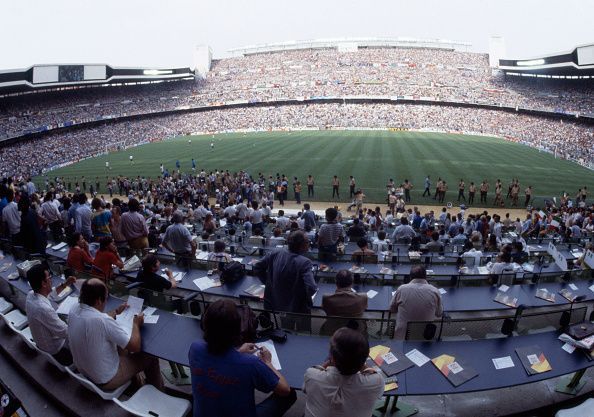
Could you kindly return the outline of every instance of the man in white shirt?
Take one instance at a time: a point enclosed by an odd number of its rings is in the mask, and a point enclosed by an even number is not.
[[[144,323],[144,315],[140,314],[134,317],[131,335],[127,334],[125,330],[116,322],[115,316],[123,311],[127,306],[123,304],[115,311],[108,314],[103,312],[109,295],[108,290],[103,281],[93,278],[84,282],[82,286],[79,299],[80,303],[74,306],[69,313],[68,334],[71,352],[77,369],[84,375],[105,390],[114,390],[135,376],[140,372],[144,371],[148,383],[161,390],[163,389],[163,380],[161,376],[158,359],[140,352],[141,346],[140,326]]]
[[[305,407],[305,417],[329,417],[368,416],[372,414],[374,405],[384,392],[384,378],[372,368],[366,368],[365,363],[369,353],[369,346],[365,337],[357,331],[344,327],[335,332],[330,342],[330,356],[328,361],[322,365],[310,368],[305,372],[303,390],[307,395]]]
[[[396,314],[396,322],[395,339],[405,339],[407,327],[409,321],[432,321],[442,316],[443,310],[441,296],[437,288],[429,284],[426,279],[426,271],[424,266],[416,265],[411,268],[410,279],[410,283],[401,285],[396,291],[390,307],[391,311]]]
[[[17,238],[20,232],[21,218],[21,214],[19,210],[16,202],[14,202],[14,191],[10,187],[7,191],[6,197],[8,202],[7,206],[2,210],[2,221],[6,223],[9,235],[13,238]]]
[[[183,222],[184,218],[182,212],[178,210],[173,213],[172,218],[173,223],[167,228],[163,238],[162,246],[171,252],[177,255],[184,256],[188,256],[195,253],[196,245],[192,240],[192,236],[188,229]]]
[[[27,273],[27,279],[32,289],[28,294],[26,300],[26,312],[31,333],[34,341],[39,349],[50,354],[59,362],[64,365],[69,366],[72,362],[72,357],[68,348],[68,328],[65,322],[59,318],[52,302],[48,297],[51,293],[54,297],[76,281],[75,277],[71,276],[62,284],[54,289],[52,287],[51,276],[47,268],[43,264],[32,266]]]
[[[285,231],[288,229],[289,225],[290,222],[288,218],[284,216],[284,210],[279,210],[278,212],[278,216],[276,220],[276,227],[277,227],[282,230],[280,231]]]

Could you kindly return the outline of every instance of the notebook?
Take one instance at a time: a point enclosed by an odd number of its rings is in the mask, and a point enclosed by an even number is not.
[[[447,378],[450,383],[456,387],[464,383],[477,376],[478,376],[478,372],[473,369],[460,359],[450,355],[443,354],[431,360],[438,370]]]
[[[533,375],[545,372],[552,370],[552,369],[541,348],[536,345],[531,346],[516,348],[515,350],[518,356],[528,375]]]

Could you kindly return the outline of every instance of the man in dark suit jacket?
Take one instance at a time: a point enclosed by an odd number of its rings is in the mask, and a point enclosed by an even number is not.
[[[340,270],[336,276],[336,283],[337,287],[334,294],[325,294],[322,298],[322,308],[328,316],[338,316],[350,318],[363,316],[368,304],[368,298],[366,293],[357,293],[352,289],[353,281],[353,277],[350,271],[346,270]],[[331,335],[339,328],[344,326],[353,327],[349,320],[342,320],[332,319],[327,321],[322,325],[321,334]],[[356,321],[358,328],[361,332],[365,333],[366,329],[364,323]]]

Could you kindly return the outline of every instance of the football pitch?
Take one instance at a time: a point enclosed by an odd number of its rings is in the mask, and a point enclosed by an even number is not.
[[[523,202],[525,186],[532,185],[537,206],[545,198],[559,197],[565,191],[573,198],[579,188],[587,185],[590,199],[594,188],[593,172],[576,164],[556,158],[551,154],[500,139],[479,136],[401,131],[300,131],[296,132],[279,132],[237,133],[196,136],[185,136],[140,146],[90,159],[50,172],[47,177],[63,176],[73,184],[84,175],[88,185],[99,177],[101,192],[105,192],[106,177],[128,176],[159,177],[161,163],[171,172],[176,169],[176,160],[180,163],[182,173],[192,173],[191,158],[196,159],[196,172],[220,170],[238,171],[245,170],[255,177],[260,173],[266,175],[286,174],[291,182],[297,176],[303,185],[302,199],[307,200],[305,181],[310,173],[315,179],[315,201],[331,201],[331,179],[334,174],[340,178],[340,201],[349,201],[349,176],[354,175],[357,188],[362,188],[369,202],[384,203],[386,198],[386,184],[391,177],[398,184],[407,179],[413,183],[412,203],[429,204],[434,200],[421,197],[425,175],[430,175],[432,183],[432,194],[438,177],[445,179],[449,185],[445,200],[457,204],[458,181],[462,178],[466,183],[466,197],[471,180],[478,186],[484,178],[490,182],[488,206],[493,204],[495,179],[501,178],[506,196],[507,185],[512,178],[520,179],[520,206]],[[133,165],[128,159],[133,155]],[[293,194],[289,189],[289,200]]]

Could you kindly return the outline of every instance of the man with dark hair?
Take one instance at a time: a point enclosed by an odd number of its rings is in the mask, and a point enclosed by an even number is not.
[[[369,354],[369,346],[365,337],[361,333],[344,327],[337,330],[331,338],[329,360],[322,365],[310,368],[305,372],[303,390],[307,395],[305,410],[305,417],[332,416],[342,417],[349,416],[371,416],[376,399],[380,398],[384,391],[384,378],[372,368],[366,368],[365,362]]]
[[[172,216],[172,224],[168,226],[162,240],[162,245],[168,250],[176,255],[186,257],[192,256],[195,252],[197,245],[192,241],[192,236],[187,227],[185,227],[183,213],[177,209]]]
[[[121,232],[128,242],[131,249],[140,250],[148,247],[148,229],[144,217],[139,213],[140,205],[137,199],[131,198],[128,203],[128,207],[129,211],[121,215]]]
[[[395,339],[405,339],[407,326],[409,321],[430,321],[442,316],[443,310],[440,293],[438,289],[428,283],[426,279],[426,270],[424,266],[420,265],[416,265],[411,268],[410,279],[410,283],[401,285],[396,291],[391,304],[391,311],[396,314],[396,322]]]
[[[330,258],[337,253],[337,244],[344,239],[344,233],[343,226],[337,221],[338,211],[336,208],[329,208],[325,210],[326,223],[321,225],[318,234],[318,246],[321,259],[326,260]]]
[[[142,261],[142,268],[138,273],[136,279],[139,282],[143,282],[142,287],[145,288],[161,292],[168,289],[176,288],[177,284],[172,273],[169,269],[164,270],[167,277],[167,279],[158,274],[160,267],[160,262],[157,256],[153,254],[147,254]]]
[[[368,298],[366,293],[358,293],[352,289],[353,281],[353,277],[350,271],[343,269],[336,274],[336,289],[334,294],[324,294],[322,297],[322,308],[327,316],[340,316],[350,318],[357,317],[361,317],[367,308],[368,302]],[[345,323],[334,320],[324,323],[323,328],[323,334],[331,334]]]
[[[444,251],[444,247],[443,243],[439,240],[440,236],[438,232],[437,231],[433,231],[431,235],[431,241],[426,244],[426,247],[427,251],[432,252],[442,252]]]
[[[141,348],[140,326],[144,323],[144,315],[140,314],[134,317],[131,336],[113,319],[127,307],[125,303],[121,305],[114,311],[107,314],[103,312],[109,295],[106,285],[100,279],[92,278],[83,283],[80,294],[79,303],[72,308],[69,314],[68,336],[70,343],[70,347],[76,368],[84,375],[104,390],[114,390],[141,372],[145,372],[147,382],[162,391],[163,387],[163,381],[160,371],[159,362],[157,358],[140,352]]]
[[[311,261],[302,255],[309,249],[309,241],[304,231],[295,231],[288,236],[288,249],[281,249],[270,252],[259,262],[254,265],[254,271],[266,286],[264,300],[265,308],[272,310],[279,311],[309,314],[312,306],[312,297],[318,289],[314,280]]]
[[[235,304],[229,299],[220,299],[211,304],[206,310],[202,319],[203,336],[204,342],[194,342],[191,346],[188,354],[192,377],[192,387],[194,402],[193,417],[207,417],[211,416],[230,417],[240,414],[246,417],[282,416],[296,400],[296,395],[280,372],[273,367],[271,353],[265,348],[260,348],[257,356],[252,354],[259,350],[252,342],[240,345],[241,317]],[[265,393],[274,392],[266,400],[255,406],[254,389]]]
[[[75,283],[76,278],[72,276],[68,277],[66,281],[58,286],[54,290],[52,287],[51,276],[47,267],[41,263],[30,268],[27,272],[27,279],[32,289],[28,294],[26,300],[26,314],[33,339],[39,349],[52,355],[59,362],[64,365],[68,365],[72,364],[72,357],[68,348],[68,327],[65,322],[59,318],[52,302],[48,297],[51,294],[56,296],[69,286]]]
[[[333,199],[336,195],[337,198],[340,198],[339,194],[339,190],[340,182],[337,176],[338,175],[334,175],[331,182],[332,186],[332,197]]]
[[[308,226],[310,226],[313,230],[316,226],[315,215],[313,211],[311,211],[310,204],[306,203],[305,203],[303,207],[304,209],[302,216],[302,218],[304,222],[304,228]]]
[[[357,217],[353,221],[353,223],[348,229],[346,233],[350,240],[353,241],[357,240],[361,238],[365,237],[366,233],[365,227],[364,226]]]

